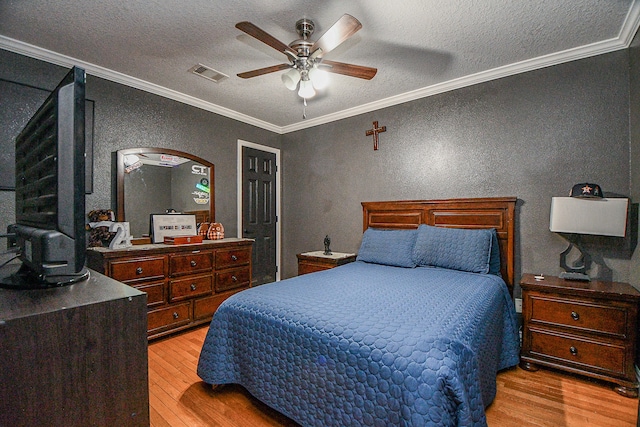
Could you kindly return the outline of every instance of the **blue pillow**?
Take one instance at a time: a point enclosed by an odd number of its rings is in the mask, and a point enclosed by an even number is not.
[[[488,229],[462,229],[437,227],[425,225],[421,225],[418,230],[413,259],[417,266],[430,266],[485,274],[489,272],[489,268],[492,245],[492,232]]]
[[[489,265],[489,274],[498,275],[496,276],[502,277],[501,272],[501,264],[500,249],[498,239],[497,232],[495,228],[491,228],[492,237],[490,258]]]
[[[416,266],[412,256],[418,230],[414,229],[387,230],[368,228],[363,235],[362,241],[356,260],[361,261],[385,265],[412,268]]]

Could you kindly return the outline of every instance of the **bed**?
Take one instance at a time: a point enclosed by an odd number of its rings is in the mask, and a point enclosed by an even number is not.
[[[226,300],[216,311],[201,351],[197,372],[204,382],[214,385],[238,383],[260,400],[304,426],[399,425],[486,426],[484,410],[493,400],[496,392],[496,373],[518,364],[519,342],[512,296],[514,261],[514,197],[423,201],[363,202],[363,240],[355,263],[245,290]]]

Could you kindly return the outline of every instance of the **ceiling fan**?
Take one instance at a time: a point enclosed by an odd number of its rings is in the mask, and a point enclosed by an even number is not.
[[[292,42],[288,45],[280,41],[255,25],[246,21],[236,24],[236,28],[286,55],[290,62],[236,74],[242,78],[250,78],[270,73],[290,69],[282,77],[282,81],[288,89],[295,90],[299,83],[298,95],[305,99],[313,97],[316,89],[321,89],[326,86],[327,81],[325,72],[334,73],[369,80],[373,78],[377,72],[376,68],[362,66],[327,60],[322,57],[338,46],[362,28],[362,24],[355,18],[348,14],[344,14],[315,42],[307,40],[314,32],[315,25],[313,21],[303,18],[296,22],[296,30],[301,38]]]

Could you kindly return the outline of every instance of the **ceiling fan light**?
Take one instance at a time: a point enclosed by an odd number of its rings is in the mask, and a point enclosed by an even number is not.
[[[299,96],[306,99],[311,98],[316,95],[315,89],[314,91],[313,84],[308,80],[304,80],[300,82],[300,87],[298,93]]]
[[[288,71],[282,75],[281,79],[287,89],[291,90],[295,90],[300,79],[300,72],[296,69],[293,68]]]
[[[329,83],[329,73],[323,70],[313,67],[309,72],[309,77],[315,89],[321,90],[327,87]]]
[[[124,162],[125,166],[130,166],[140,161],[140,158],[136,155],[134,154],[124,155]]]

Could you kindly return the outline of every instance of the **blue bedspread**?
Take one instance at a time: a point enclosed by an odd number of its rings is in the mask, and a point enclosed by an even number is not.
[[[495,397],[497,371],[518,364],[519,343],[514,308],[506,286],[500,277],[434,268],[403,268],[356,262],[344,266],[250,289],[232,296],[219,307],[211,323],[199,360],[198,375],[209,384],[238,383],[265,403],[305,426],[406,425],[469,426],[486,425],[484,409]]]

